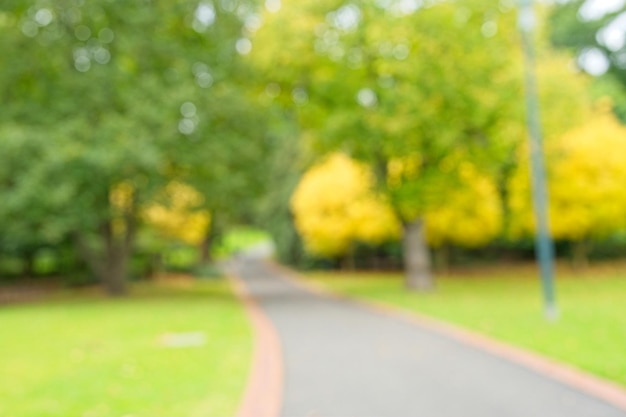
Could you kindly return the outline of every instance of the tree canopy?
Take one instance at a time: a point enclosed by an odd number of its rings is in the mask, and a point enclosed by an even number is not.
[[[151,2],[8,0],[0,4],[0,45],[7,63],[0,73],[0,92],[8,104],[0,116],[0,252],[28,257],[42,248],[70,247],[112,293],[123,293],[130,259],[142,233],[202,245],[205,260],[210,246],[230,224],[255,222],[273,230],[280,255],[299,255],[292,219],[310,251],[334,257],[350,249],[354,242],[374,243],[401,237],[408,288],[432,289],[429,248],[445,245],[484,245],[504,227],[528,233],[526,169],[521,47],[516,28],[517,11],[513,2],[478,0],[352,0],[214,1],[182,0]],[[553,30],[539,22],[538,73],[546,147],[554,151],[551,183],[557,209],[573,213],[559,192],[576,186],[566,180],[580,174],[580,187],[600,177],[592,168],[608,157],[582,137],[617,137],[620,125],[592,112],[588,92],[600,98],[610,92],[621,115],[623,94],[612,92],[625,85],[620,57],[624,46],[610,30],[625,16],[623,7],[597,17],[587,14],[583,1],[560,3],[547,15]],[[553,221],[558,236],[575,239],[619,227],[594,223],[592,232],[563,216]],[[571,66],[571,51],[577,54],[579,66],[591,72],[588,56],[601,54],[608,74],[592,79]],[[615,187],[607,181],[580,199],[607,197]],[[571,50],[556,53],[548,47],[547,33],[554,44]],[[615,179],[622,178],[619,170],[607,161]],[[617,217],[616,213],[599,210],[606,217]],[[609,147],[620,143],[597,139]],[[594,215],[578,213],[592,223]]]
[[[577,66],[595,77],[592,90],[598,97],[611,96],[615,104],[614,110],[623,122],[626,121],[626,66],[624,62],[624,53],[626,49],[623,33],[623,23],[626,18],[626,5],[615,2],[599,3],[590,8],[591,3],[583,0],[573,0],[566,2],[559,2],[552,9],[549,17],[550,39],[555,46],[572,52],[576,55]]]
[[[502,134],[516,108],[521,92],[517,63],[519,63],[514,10],[504,4],[478,1],[466,2],[422,2],[418,3],[361,1],[348,3],[329,1],[282,2],[279,10],[266,10],[262,17],[263,25],[254,33],[251,60],[266,76],[266,93],[295,108],[310,152],[322,154],[339,150],[368,165],[373,172],[378,190],[383,194],[406,229],[411,227],[421,229],[423,217],[429,209],[444,204],[445,197],[459,182],[459,164],[447,164],[447,156],[453,153],[461,156],[460,160],[478,161],[475,166],[488,170],[496,170],[497,156],[509,151],[519,138]],[[417,252],[425,263],[409,271],[407,285],[431,287],[423,231],[417,231],[416,247],[405,249],[405,259]]]
[[[0,92],[11,104],[0,116],[0,153],[4,167],[0,181],[5,198],[1,222],[16,223],[15,233],[5,237],[13,241],[17,233],[45,235],[49,239],[73,239],[85,259],[111,292],[123,293],[127,262],[140,221],[140,210],[174,179],[189,182],[206,195],[206,208],[228,208],[220,199],[234,197],[259,187],[258,176],[252,174],[249,162],[254,152],[254,160],[267,149],[262,118],[243,85],[246,75],[237,46],[246,20],[252,15],[251,2],[213,4],[186,0],[161,3],[149,2],[72,1],[38,2],[14,0],[0,4],[0,42],[10,65],[0,75]],[[129,190],[129,201],[122,207],[112,205],[110,197],[123,183]]]
[[[591,239],[605,237],[626,227],[626,192],[624,188],[626,181],[626,172],[621,156],[626,149],[626,128],[606,109],[598,111],[595,117],[585,124],[569,131],[551,143],[548,152],[550,208],[550,225],[555,238],[569,240],[583,244]],[[534,234],[534,223],[529,200],[528,168],[522,164],[511,179],[509,204],[513,220],[509,231],[515,236]],[[584,253],[577,254],[584,257]]]
[[[371,173],[367,167],[355,162],[343,154],[333,154],[321,163],[315,165],[304,174],[291,199],[291,206],[294,214],[296,227],[303,238],[307,249],[314,255],[332,257],[340,257],[349,253],[353,244],[357,242],[375,244],[397,239],[399,232],[399,224],[388,204],[381,196],[376,194]]]

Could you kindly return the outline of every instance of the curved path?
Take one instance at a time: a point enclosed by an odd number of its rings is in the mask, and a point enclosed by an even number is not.
[[[307,416],[349,416],[504,417],[626,417],[625,411],[527,368],[418,325],[347,302],[317,295],[286,279],[285,273],[260,261],[239,259],[232,267],[274,326],[280,339],[283,358],[284,380],[281,415],[290,417]]]

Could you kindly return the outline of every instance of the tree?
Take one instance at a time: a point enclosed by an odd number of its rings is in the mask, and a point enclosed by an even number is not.
[[[303,244],[294,224],[294,216],[290,207],[290,200],[304,170],[302,145],[298,138],[299,133],[297,125],[294,121],[293,112],[281,106],[271,102],[271,98],[263,93],[266,114],[271,123],[272,141],[273,148],[265,162],[267,170],[267,186],[263,198],[260,200],[256,217],[259,227],[267,231],[273,237],[277,258],[282,262],[293,265],[299,265],[304,259],[304,251]]]
[[[449,191],[458,183],[458,164],[446,171],[440,168],[446,156],[454,152],[476,162],[476,166],[493,169],[493,154],[509,148],[501,143],[513,139],[498,135],[521,91],[515,70],[516,55],[513,11],[497,4],[476,1],[459,4],[455,2],[375,2],[363,1],[348,3],[327,0],[322,2],[285,2],[279,10],[268,10],[263,16],[263,24],[253,37],[252,61],[267,74],[267,92],[283,103],[291,103],[297,108],[305,139],[313,151],[323,153],[339,149],[370,167],[374,173],[377,187],[402,222],[407,287],[426,290],[433,286],[430,270],[430,259],[424,235],[424,216],[428,209],[443,204]],[[406,169],[390,182],[389,167],[401,159]]]
[[[148,224],[157,229],[158,232],[168,238],[172,238],[193,245],[200,245],[207,234],[210,227],[210,216],[208,212],[202,209],[203,201],[203,196],[193,188],[183,183],[177,182],[170,182],[159,196],[143,210],[143,216]],[[118,193],[125,193],[124,189],[117,189]],[[123,196],[120,200],[127,200]]]
[[[353,244],[358,242],[376,245],[400,238],[401,224],[386,200],[375,189],[373,175],[367,166],[352,160],[344,154],[333,154],[306,171],[292,197],[291,204],[298,232],[302,235],[307,249],[312,254],[324,257],[340,257],[349,255]],[[426,230],[426,239],[433,248],[442,248],[448,243],[468,247],[476,247],[486,244],[500,233],[502,225],[502,206],[493,179],[479,173],[470,163],[464,163],[460,170],[460,182],[455,189],[450,191],[444,204],[432,208],[425,212]]]
[[[503,213],[502,206],[496,185],[492,178],[481,173],[473,166],[466,161],[460,169],[460,183],[458,187],[448,193],[445,204],[441,206],[432,208],[425,213],[426,235],[430,245],[436,248],[441,248],[448,244],[453,244],[465,247],[479,247],[488,243],[501,233],[503,222]]]
[[[398,239],[399,225],[392,211],[383,198],[375,193],[373,178],[367,167],[353,161],[344,154],[334,154],[310,168],[301,179],[291,199],[291,207],[294,214],[296,227],[304,241],[307,251],[318,256],[334,258],[342,257],[349,254],[355,242],[379,244],[385,241]]]
[[[176,177],[188,184],[203,195],[201,207],[209,213],[212,220],[212,226],[207,232],[202,242],[201,257],[203,262],[210,261],[211,246],[221,238],[226,228],[232,225],[255,222],[257,214],[257,207],[268,189],[273,155],[279,151],[275,138],[271,133],[264,106],[251,95],[247,83],[239,79],[247,73],[243,68],[241,73],[234,81],[213,88],[212,94],[200,98],[193,106],[198,108],[198,115],[201,108],[206,109],[199,122],[196,130],[188,135],[188,140],[179,145],[179,151],[175,168]]]
[[[594,3],[581,0],[573,0],[566,2],[558,2],[551,10],[549,18],[550,29],[549,36],[554,46],[573,52],[577,57],[577,66],[593,75],[592,89],[597,97],[610,96],[614,102],[614,110],[622,122],[626,122],[626,69],[624,65],[624,53],[626,49],[624,42],[622,26],[626,15],[626,5],[613,2],[600,2]]]
[[[0,182],[3,194],[9,196],[2,204],[0,224],[16,218],[19,223],[38,225],[54,231],[55,236],[72,236],[81,255],[112,294],[124,294],[128,260],[132,252],[141,209],[171,180],[185,177],[196,168],[211,164],[223,177],[229,174],[235,153],[229,152],[221,159],[220,148],[236,146],[223,141],[235,139],[241,149],[255,138],[242,135],[239,126],[255,122],[239,119],[240,112],[216,121],[212,116],[220,103],[247,103],[246,99],[237,86],[235,74],[239,74],[237,45],[244,22],[251,14],[248,2],[240,2],[237,7],[225,2],[217,4],[186,0],[166,2],[112,2],[103,0],[43,2],[12,0],[0,4],[0,43],[12,66],[0,74],[0,91],[11,104],[0,116],[1,143],[20,137],[41,145],[25,170],[4,172]],[[120,187],[126,187],[128,196],[122,205],[113,202]],[[190,153],[204,156],[202,161],[189,157]],[[3,153],[1,165],[8,164],[8,155]],[[27,216],[7,217],[26,212]],[[200,106],[208,102],[214,107]]]
[[[2,161],[0,169],[0,187],[3,191],[2,204],[0,204],[0,254],[17,255],[24,260],[24,275],[28,276],[32,275],[35,254],[41,249],[61,245],[64,240],[64,220],[53,217],[48,222],[42,218],[41,213],[52,212],[59,209],[67,194],[72,191],[62,186],[49,190],[40,186],[50,173],[39,163],[47,158],[47,138],[44,132],[27,129],[15,124],[0,125],[0,153]]]
[[[626,181],[626,171],[621,156],[626,150],[626,128],[606,109],[600,112],[589,122],[562,135],[549,149],[549,168],[550,222],[553,234],[556,238],[569,240],[577,243],[574,259],[578,265],[584,266],[587,262],[586,245],[590,239],[605,237],[614,232],[626,228],[626,192],[624,188]],[[512,179],[509,204],[514,220],[511,226],[511,232],[516,236],[522,236],[534,233],[534,222],[529,202],[528,169],[523,163]]]

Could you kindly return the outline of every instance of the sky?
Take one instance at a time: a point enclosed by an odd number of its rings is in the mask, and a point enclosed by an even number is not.
[[[626,12],[616,18],[603,29],[598,32],[598,41],[612,51],[616,51],[622,48],[626,43]],[[593,20],[601,18],[607,13],[613,12],[618,10],[626,4],[626,0],[587,0],[580,9],[579,13],[582,20]],[[609,66],[608,58],[598,49],[592,48],[581,53],[579,57],[579,64],[588,72],[593,75],[600,75],[607,71]]]
[[[605,14],[619,9],[621,7],[626,3],[626,0],[587,0],[582,7],[580,13],[582,18],[592,20],[601,17]]]

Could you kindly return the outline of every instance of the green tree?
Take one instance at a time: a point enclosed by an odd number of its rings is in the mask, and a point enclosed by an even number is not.
[[[266,92],[284,104],[291,103],[298,109],[299,121],[305,130],[304,138],[312,152],[324,153],[339,149],[372,167],[378,188],[386,197],[403,225],[407,287],[426,290],[434,286],[430,271],[430,258],[424,235],[424,215],[427,210],[444,202],[447,194],[459,182],[457,166],[442,167],[443,160],[453,151],[477,162],[478,167],[489,166],[489,157],[511,147],[499,133],[520,91],[515,65],[516,59],[515,14],[504,5],[484,2],[435,2],[429,3],[356,1],[348,3],[327,0],[322,2],[285,2],[279,10],[267,10],[262,19],[264,23],[254,35],[252,57],[256,65],[267,74]],[[390,166],[401,165],[394,178],[390,178]]]
[[[303,244],[294,224],[294,216],[290,208],[290,200],[304,170],[302,145],[298,138],[299,131],[297,125],[294,121],[293,112],[275,103],[271,103],[271,97],[263,93],[266,112],[271,124],[272,141],[271,139],[272,150],[265,162],[267,170],[267,187],[263,197],[260,201],[259,208],[256,218],[258,222],[258,227],[268,231],[275,243],[276,255],[281,262],[296,266],[301,264],[305,260]]]
[[[271,135],[265,109],[259,101],[252,96],[250,86],[241,78],[249,72],[244,68],[238,69],[238,75],[233,68],[230,82],[215,87],[211,94],[200,98],[197,107],[207,109],[206,114],[202,115],[197,131],[192,133],[182,147],[176,168],[176,174],[190,184],[204,196],[202,206],[211,214],[212,224],[201,245],[201,257],[204,262],[210,261],[211,246],[220,240],[228,227],[256,222],[257,208],[268,189],[270,177],[271,155],[278,150],[275,137]]]
[[[72,236],[81,255],[112,294],[124,293],[129,257],[132,253],[141,208],[172,179],[187,178],[194,168],[211,165],[224,176],[231,174],[232,152],[223,157],[219,154],[220,146],[232,147],[228,140],[236,139],[243,149],[255,136],[245,136],[237,126],[255,123],[240,119],[242,112],[216,120],[213,116],[221,102],[246,103],[246,99],[233,81],[242,48],[237,49],[244,23],[251,15],[250,3],[214,3],[185,0],[166,2],[112,2],[103,0],[42,2],[15,0],[0,4],[0,43],[7,59],[0,75],[0,92],[11,105],[0,115],[0,143],[3,148],[23,138],[29,145],[17,144],[25,158],[34,147],[34,155],[19,168],[2,171],[0,182],[3,195],[0,223],[19,222],[58,236]],[[122,184],[130,190],[124,204],[114,204],[115,192]],[[11,164],[10,153],[0,152],[3,166]],[[190,155],[203,155],[202,162]]]
[[[0,208],[0,255],[9,255],[21,257],[24,262],[23,274],[27,276],[32,275],[34,256],[40,249],[61,244],[65,238],[63,220],[54,217],[46,222],[40,213],[53,212],[59,208],[59,203],[63,201],[68,190],[62,186],[49,190],[40,186],[49,174],[40,163],[46,156],[47,137],[44,132],[25,129],[18,125],[10,124],[0,127],[0,153],[2,161],[0,169],[0,186],[3,190]],[[17,175],[27,171],[29,175]]]
[[[592,89],[597,99],[609,95],[615,103],[614,110],[622,122],[626,122],[626,68],[624,64],[624,53],[626,49],[623,33],[623,23],[626,16],[626,6],[611,2],[604,4],[600,2],[593,3],[582,0],[573,0],[566,2],[559,2],[553,6],[549,17],[550,39],[557,48],[562,48],[576,53],[578,66],[594,76]]]

